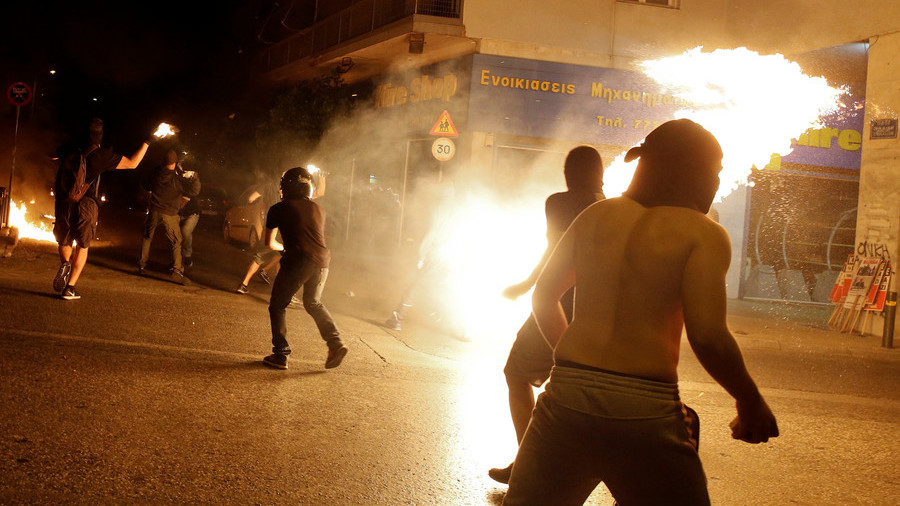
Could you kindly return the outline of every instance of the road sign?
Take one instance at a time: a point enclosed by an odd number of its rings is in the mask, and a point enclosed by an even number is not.
[[[18,107],[24,106],[28,104],[32,98],[32,90],[25,82],[14,82],[8,89],[7,97],[11,104]]]
[[[444,137],[442,137],[435,140],[432,145],[432,154],[437,160],[442,162],[451,160],[455,154],[455,145],[451,139]]]
[[[430,135],[449,137],[458,137],[459,134],[447,110],[444,110],[438,120],[430,131]]]

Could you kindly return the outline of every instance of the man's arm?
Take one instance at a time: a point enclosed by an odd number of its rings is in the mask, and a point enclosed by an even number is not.
[[[534,285],[547,262],[557,243],[562,236],[562,232],[558,231],[552,231],[548,230],[547,236],[548,244],[541,258],[527,278],[521,282],[510,286],[503,290],[502,295],[507,298],[514,300],[523,295]]]
[[[272,229],[268,228],[267,227],[265,237],[265,242],[268,248],[274,251],[283,251],[285,246],[277,240],[277,235],[278,229],[276,228]]]
[[[145,141],[130,158],[123,156],[117,165],[115,169],[135,169],[140,163],[148,150],[149,146]]]
[[[560,300],[564,293],[575,284],[574,246],[575,226],[572,226],[559,240],[537,279],[532,299],[534,317],[545,339],[551,347],[555,348],[568,326],[568,322]]]
[[[732,423],[732,437],[752,443],[764,442],[779,434],[775,418],[746,369],[739,347],[727,326],[726,317],[726,307],[725,278],[731,258],[729,239],[723,229],[715,228],[712,233],[705,235],[699,244],[695,245],[687,260],[682,286],[682,296],[684,319],[688,340],[697,358],[710,375],[736,400],[738,416]]]

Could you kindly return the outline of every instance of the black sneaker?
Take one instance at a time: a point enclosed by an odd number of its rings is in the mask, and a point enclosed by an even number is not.
[[[339,366],[349,350],[345,345],[342,345],[338,348],[330,349],[326,360],[325,367],[327,369],[335,368]]]
[[[271,280],[269,275],[264,269],[260,269],[258,272],[258,277],[267,284],[271,284]]]
[[[235,290],[236,293],[241,294],[247,294],[249,291],[248,286],[243,284],[240,284]]]
[[[277,354],[272,354],[263,358],[264,365],[274,368],[280,369],[284,370],[288,368],[287,362],[289,358],[285,355]]]
[[[141,266],[139,266],[136,271],[136,274],[139,276],[144,276],[146,273],[145,267]]]
[[[75,287],[70,285],[66,285],[59,296],[64,300],[76,300],[81,298],[81,295],[76,291]]]
[[[512,470],[513,464],[511,464],[505,468],[493,468],[488,471],[488,476],[499,483],[508,484],[509,482]]]
[[[62,292],[66,288],[71,272],[71,262],[63,262],[60,266],[56,275],[53,281],[53,290],[56,292]]]

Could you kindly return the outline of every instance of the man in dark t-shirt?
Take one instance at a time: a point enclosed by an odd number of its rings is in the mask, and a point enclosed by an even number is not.
[[[164,163],[147,174],[142,184],[143,188],[149,192],[149,208],[142,230],[142,243],[137,274],[144,275],[149,258],[151,246],[156,229],[161,225],[164,227],[172,258],[171,275],[173,282],[184,285],[190,282],[184,275],[182,252],[182,238],[179,213],[180,208],[192,198],[198,195],[200,188],[199,179],[185,177],[182,170],[178,167],[178,152],[174,149],[169,149],[165,156]]]
[[[527,279],[504,290],[503,295],[514,300],[531,289],[558,241],[575,218],[586,208],[604,197],[602,193],[603,166],[600,155],[593,147],[579,146],[569,152],[564,163],[564,174],[568,191],[552,194],[546,199],[545,206],[548,245],[540,261]],[[549,377],[554,364],[553,351],[544,339],[531,314],[517,334],[504,369],[509,390],[510,410],[517,438],[520,443],[531,418],[531,414],[535,404],[533,387],[540,387]],[[512,467],[511,463],[507,468],[494,468],[489,471],[489,476],[499,482],[508,483]],[[561,300],[567,319],[571,320],[574,294],[570,289]]]
[[[61,148],[59,155],[61,161],[54,186],[55,204],[55,215],[54,234],[58,244],[60,266],[53,282],[53,289],[65,300],[75,300],[80,298],[80,294],[74,289],[86,263],[91,240],[95,235],[98,222],[98,205],[97,198],[100,175],[105,171],[120,169],[133,169],[137,167],[146,153],[149,146],[148,142],[144,142],[130,158],[115,153],[110,149],[100,147],[103,134],[103,122],[98,118],[94,118],[89,122],[87,134],[79,145]],[[71,167],[78,167],[82,153],[85,157],[85,182],[91,184],[90,188],[78,202],[69,202],[66,177],[69,173]]]
[[[327,369],[338,367],[348,351],[329,311],[321,301],[330,261],[330,253],[325,244],[324,234],[325,212],[319,205],[311,200],[313,176],[303,167],[296,167],[285,172],[281,180],[282,200],[269,208],[266,219],[266,243],[271,249],[282,252],[281,267],[273,283],[269,306],[273,349],[273,353],[262,359],[265,365],[280,369],[288,369],[287,360],[291,350],[286,338],[287,331],[285,313],[293,295],[302,287],[302,300],[304,308],[314,320],[321,335],[329,349],[325,365]],[[279,243],[275,236],[280,232],[283,242]],[[320,187],[324,182],[320,176]]]

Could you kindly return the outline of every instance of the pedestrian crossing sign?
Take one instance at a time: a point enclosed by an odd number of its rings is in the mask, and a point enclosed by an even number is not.
[[[459,134],[447,110],[444,110],[430,132],[430,135],[449,137],[458,137]]]

